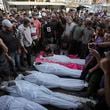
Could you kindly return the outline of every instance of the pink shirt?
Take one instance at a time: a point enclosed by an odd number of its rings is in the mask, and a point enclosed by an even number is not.
[[[37,20],[32,20],[32,23],[33,21],[35,28],[36,26],[37,35],[39,36],[41,28],[41,22],[40,21],[36,19]]]

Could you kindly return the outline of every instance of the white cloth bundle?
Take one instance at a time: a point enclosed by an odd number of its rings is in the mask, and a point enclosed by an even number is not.
[[[28,100],[21,97],[16,97],[5,95],[6,96],[1,96],[0,99],[0,110],[47,110],[47,109],[40,105],[34,102]]]
[[[74,59],[76,58],[72,59],[64,55],[54,55],[52,56],[47,57],[43,57],[41,58],[45,59],[56,62],[65,63],[73,63],[83,65],[85,64],[85,59]]]
[[[11,95],[16,96],[23,97],[27,99],[35,102],[41,104],[48,104],[61,108],[65,109],[69,109],[74,108],[74,109],[78,108],[82,105],[79,100],[75,99],[76,98],[72,99],[70,99],[72,98],[67,96],[69,95],[58,93],[53,92],[43,86],[38,86],[32,83],[22,80],[18,80],[13,82],[16,83],[9,86],[5,86],[4,89],[8,91],[10,94]]]
[[[34,66],[37,70],[41,72],[46,73],[54,74],[60,76],[67,76],[77,78],[79,78],[81,75],[82,70],[71,69],[61,65],[52,63],[43,63],[41,64],[37,65],[39,64],[34,64]]]
[[[61,88],[66,90],[70,90],[79,91],[83,89],[85,86],[86,88],[88,84],[82,80],[76,79],[65,78],[61,78],[55,75],[51,74],[48,74],[44,73],[46,74],[36,71],[27,71],[27,73],[32,73],[26,76],[24,76],[21,74],[15,79],[20,80],[22,79],[38,85],[40,86],[42,85],[48,88]]]

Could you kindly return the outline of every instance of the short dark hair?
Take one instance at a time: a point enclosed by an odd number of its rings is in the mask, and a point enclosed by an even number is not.
[[[23,24],[26,25],[31,22],[30,21],[30,20],[26,18],[23,20]]]

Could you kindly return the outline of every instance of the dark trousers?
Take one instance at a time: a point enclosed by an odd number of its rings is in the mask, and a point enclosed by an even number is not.
[[[81,56],[79,56],[83,59],[87,58],[86,57],[89,53],[88,45],[86,44],[82,44],[81,47]]]
[[[110,110],[110,109],[107,105],[105,99],[101,98],[103,99],[98,100],[100,101],[95,105],[95,109],[93,110]]]
[[[76,40],[72,40],[71,42],[70,40],[70,44],[69,53],[72,54],[77,54],[79,57],[81,53],[81,42]]]
[[[1,59],[0,64],[0,77],[2,81],[10,80],[9,79],[9,78],[11,75],[11,70],[10,65],[7,59],[4,54],[2,55],[1,55],[0,59],[1,57],[0,61]]]
[[[31,63],[31,58],[32,50],[30,45],[29,47],[25,47],[27,51],[26,55],[26,59],[28,66],[29,66],[33,65]],[[24,52],[22,52],[21,57],[21,65],[24,66],[25,66],[25,56]]]
[[[103,72],[100,68],[98,69],[92,73],[88,76],[89,83],[88,87],[88,91],[87,91],[89,95],[95,96],[94,95],[96,94],[98,89],[99,89],[101,80],[103,75]]]
[[[11,72],[8,64],[4,64],[6,65],[0,67],[0,77],[2,80],[3,81],[9,80],[10,76],[11,76]]]

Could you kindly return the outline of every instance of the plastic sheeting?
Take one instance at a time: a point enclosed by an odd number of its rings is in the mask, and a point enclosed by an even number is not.
[[[79,78],[81,75],[82,70],[71,69],[61,65],[52,63],[44,63],[40,64],[34,64],[34,66],[37,70],[41,72],[46,73],[54,74],[60,76],[68,76],[76,78]]]
[[[65,63],[74,63],[82,65],[86,64],[85,63],[85,59],[76,59],[78,58],[74,59],[70,58],[64,55],[54,55],[52,56],[46,57],[42,57],[43,59],[47,59],[51,61]]]
[[[32,83],[26,81],[20,80],[16,80],[18,81],[14,81],[14,83],[10,82],[13,84],[7,84],[11,86],[6,86],[2,87],[2,89],[4,88],[6,90],[10,93],[10,95],[23,97],[27,99],[35,102],[41,104],[48,104],[61,108],[65,109],[69,109],[73,108],[75,109],[81,107],[82,103],[81,105],[80,101],[74,98],[75,99],[71,99],[71,97],[65,94],[58,93],[52,92],[52,91],[48,89],[43,86],[38,86]]]
[[[47,109],[40,105],[34,102],[28,100],[21,97],[16,97],[5,95],[6,96],[1,96],[0,99],[0,110],[47,110]]]
[[[46,73],[44,74],[40,72],[36,71],[27,71],[27,73],[31,73],[30,75],[24,76],[21,74],[15,79],[20,80],[22,79],[28,81],[32,83],[34,83],[38,85],[42,85],[48,88],[61,88],[66,90],[70,90],[79,91],[86,87],[87,87],[88,84],[82,80],[76,79],[65,78],[61,78],[55,75],[51,74],[46,74]]]

